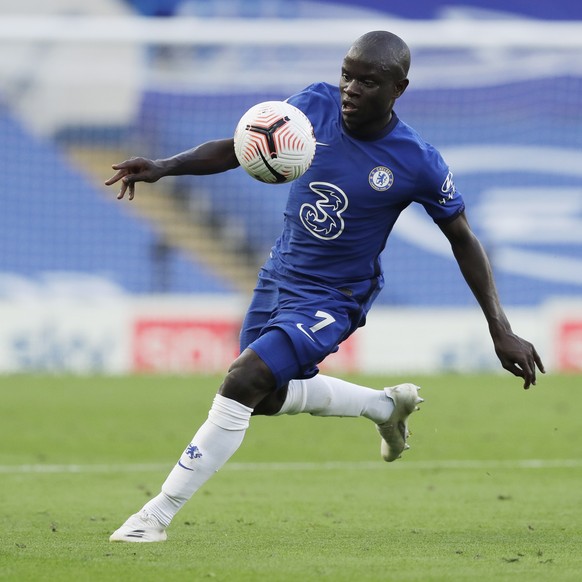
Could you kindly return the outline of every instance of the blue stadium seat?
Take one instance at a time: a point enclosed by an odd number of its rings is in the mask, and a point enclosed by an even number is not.
[[[179,252],[171,252],[163,266],[165,272],[160,274],[155,252],[161,244],[152,226],[130,214],[127,205],[116,202],[114,190],[106,192],[95,187],[86,176],[71,163],[66,154],[48,141],[32,136],[13,118],[5,107],[0,106],[0,132],[3,142],[3,168],[0,174],[1,207],[0,216],[0,272],[35,278],[41,273],[60,271],[99,274],[115,283],[127,292],[138,293],[163,291],[180,292],[226,292],[230,286],[203,266]]]

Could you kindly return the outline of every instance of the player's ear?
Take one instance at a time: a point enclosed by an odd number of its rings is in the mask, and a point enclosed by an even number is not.
[[[394,97],[398,98],[402,95],[408,86],[410,81],[406,78],[399,81],[395,84],[396,93]]]

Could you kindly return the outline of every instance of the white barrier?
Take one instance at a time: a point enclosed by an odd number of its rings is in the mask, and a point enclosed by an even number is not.
[[[245,305],[238,297],[153,297],[123,297],[87,303],[60,300],[0,302],[0,373],[24,373],[47,372],[123,374],[130,373],[167,373],[224,372],[238,352],[238,332]],[[428,373],[443,371],[464,372],[499,369],[483,315],[476,309],[424,309],[376,307],[365,325],[322,365],[325,370],[390,374],[405,372]],[[549,369],[557,371],[582,371],[582,304],[579,300],[545,305],[542,309],[508,310],[514,331],[535,343]]]

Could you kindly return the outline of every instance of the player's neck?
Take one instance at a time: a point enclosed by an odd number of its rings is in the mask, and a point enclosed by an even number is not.
[[[388,122],[380,129],[374,128],[358,130],[356,131],[350,130],[342,120],[342,127],[346,134],[356,139],[364,141],[372,141],[384,138],[387,135],[392,131],[398,121],[398,118],[394,111],[391,111]]]

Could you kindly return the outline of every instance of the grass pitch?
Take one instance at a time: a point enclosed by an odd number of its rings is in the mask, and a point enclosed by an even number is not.
[[[379,458],[379,439],[371,422],[361,419],[314,418],[307,415],[253,419],[243,445],[230,462],[177,514],[165,544],[109,544],[108,535],[154,494],[206,414],[220,379],[211,377],[0,377],[1,413],[0,432],[0,581],[146,581],[161,580],[288,581],[522,581],[579,580],[582,572],[582,394],[580,376],[543,375],[534,389],[523,391],[518,380],[506,375],[350,379],[375,387],[411,380],[423,386],[423,409],[411,417],[411,448],[402,460],[387,465]]]

